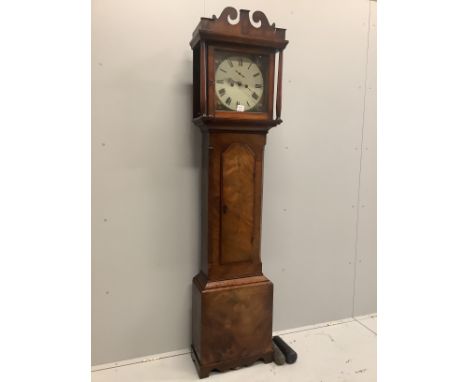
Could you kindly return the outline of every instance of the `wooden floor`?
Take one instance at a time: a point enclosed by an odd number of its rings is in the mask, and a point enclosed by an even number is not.
[[[292,365],[277,366],[273,363],[269,364],[257,363],[249,367],[222,373],[213,372],[205,381],[242,381],[246,382],[263,381],[297,382],[301,381],[316,382],[373,382],[377,381],[376,372],[376,348],[377,314],[359,317],[277,332],[298,354],[298,361]],[[194,381],[199,380],[187,349],[177,352],[173,352],[93,367],[92,376],[92,382]]]

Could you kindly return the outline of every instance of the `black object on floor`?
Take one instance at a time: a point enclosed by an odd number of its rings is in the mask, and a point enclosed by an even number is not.
[[[284,355],[280,349],[278,347],[274,341],[272,341],[273,351],[273,359],[276,365],[281,365],[285,364],[286,360]]]
[[[297,358],[297,353],[284,341],[278,336],[273,336],[273,341],[278,347],[284,355],[285,357],[286,362],[289,364],[296,362]]]

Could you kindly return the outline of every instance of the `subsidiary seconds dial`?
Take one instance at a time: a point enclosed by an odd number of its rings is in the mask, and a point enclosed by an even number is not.
[[[264,87],[264,80],[259,66],[248,57],[238,56],[231,56],[224,59],[218,66],[215,73],[215,91],[219,101],[228,109],[236,111],[248,111],[254,108],[262,98]]]

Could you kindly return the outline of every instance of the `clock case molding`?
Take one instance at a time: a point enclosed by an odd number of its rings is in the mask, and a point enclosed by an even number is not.
[[[193,279],[192,292],[192,357],[200,378],[207,377],[213,369],[221,371],[251,364],[261,359],[265,362],[271,362],[273,357],[272,340],[273,284],[263,273],[260,254],[261,242],[261,221],[263,174],[263,155],[268,130],[281,123],[282,70],[283,58],[282,53],[288,42],[285,38],[285,30],[269,23],[265,15],[259,11],[253,12],[251,21],[248,10],[241,9],[239,13],[232,7],[226,7],[219,17],[202,18],[193,33],[190,45],[193,51],[193,123],[201,128],[203,135],[203,175],[202,247],[201,270]],[[261,55],[268,57],[267,75],[264,79],[267,107],[264,112],[241,112],[216,110],[214,49],[232,52],[236,54]],[[275,58],[278,53],[278,70],[275,71]],[[274,88],[275,72],[277,80],[276,93]]]

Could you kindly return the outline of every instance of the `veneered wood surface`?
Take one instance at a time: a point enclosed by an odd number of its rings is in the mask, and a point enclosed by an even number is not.
[[[243,261],[248,261],[252,258],[254,249],[253,243],[254,239],[255,177],[255,155],[248,145],[236,142],[227,147],[227,149],[223,151],[221,156],[222,160],[222,202],[221,235],[222,239],[220,263],[225,264]]]
[[[214,282],[215,286],[211,286],[212,282],[207,282],[203,274],[198,274],[193,281],[193,298],[192,345],[196,354],[195,359],[198,370],[201,377],[206,377],[212,369],[226,370],[231,367],[252,363],[259,359],[263,359],[267,362],[271,361],[272,347],[272,320],[273,284],[264,277],[250,278],[245,282],[241,279]]]
[[[200,98],[194,108],[194,123],[202,128],[204,137],[203,160],[203,185],[205,206],[203,210],[203,250],[201,272],[193,279],[192,336],[193,358],[200,377],[207,377],[212,369],[223,370],[252,363],[259,359],[272,362],[272,320],[273,284],[262,275],[262,265],[260,255],[263,170],[263,157],[268,129],[280,123],[280,119],[273,120],[275,59],[275,53],[283,50],[287,43],[284,30],[271,25],[264,14],[258,11],[253,13],[252,21],[261,25],[251,25],[248,10],[240,10],[238,23],[230,23],[238,14],[234,8],[227,7],[218,18],[202,18],[193,35],[191,46],[195,51],[194,74],[194,96]],[[263,112],[239,112],[216,110],[214,89],[215,57],[216,48],[241,54],[262,55],[266,57],[263,73],[265,82],[264,100],[266,106]]]
[[[220,280],[257,275],[261,275],[260,243],[261,221],[261,211],[264,145],[266,141],[265,133],[215,132],[208,133],[208,158],[207,163],[209,175],[208,179],[207,220],[207,265],[201,267],[207,269],[207,275],[210,280]]]

